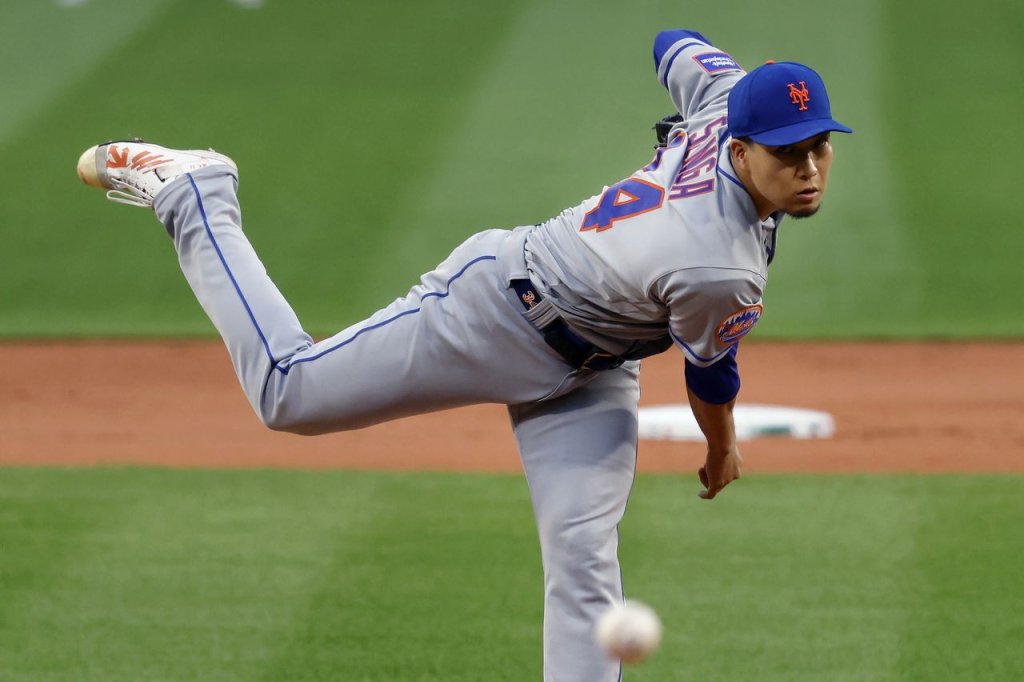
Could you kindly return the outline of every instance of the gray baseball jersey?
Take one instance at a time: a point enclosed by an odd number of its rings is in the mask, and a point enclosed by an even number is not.
[[[674,60],[665,59],[658,70],[684,119],[650,164],[594,197],[539,226],[526,240],[526,254],[532,279],[568,322],[594,343],[611,352],[641,357],[668,334],[683,351],[688,361],[701,367],[714,363],[756,323],[762,314],[762,294],[767,278],[768,253],[774,241],[775,218],[762,222],[750,197],[732,170],[727,143],[726,101],[732,85],[744,74],[731,58],[690,37],[677,44]],[[704,66],[710,52],[717,58],[712,69]]]
[[[609,351],[639,358],[675,340],[690,362],[703,366],[721,357],[759,318],[772,223],[762,224],[730,166],[724,145],[726,92],[743,72],[706,42],[685,37],[659,58],[659,74],[686,120],[647,167],[543,225],[482,232],[467,240],[404,297],[326,340],[314,343],[266,272],[242,230],[235,170],[219,164],[179,177],[158,195],[152,206],[172,237],[184,275],[224,340],[242,386],[257,415],[271,428],[311,434],[354,428],[410,414],[481,402],[507,403],[530,490],[541,543],[545,582],[544,675],[549,682],[611,682],[620,678],[620,666],[603,655],[592,637],[598,616],[623,597],[617,554],[617,531],[632,485],[636,462],[638,361],[603,371],[573,368],[543,339],[536,326],[538,315],[559,316],[581,335]],[[551,308],[525,310],[511,284],[528,276]]]

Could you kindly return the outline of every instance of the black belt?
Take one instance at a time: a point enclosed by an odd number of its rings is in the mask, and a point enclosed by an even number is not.
[[[538,328],[546,343],[563,357],[568,364],[574,368],[599,371],[617,368],[626,360],[622,357],[606,352],[575,333],[561,318],[557,317],[551,322]],[[511,286],[516,292],[520,301],[528,311],[540,303],[542,297],[529,279],[517,279],[511,281]]]

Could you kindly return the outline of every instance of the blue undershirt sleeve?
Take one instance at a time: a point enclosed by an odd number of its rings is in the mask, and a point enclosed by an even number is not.
[[[703,368],[697,367],[686,360],[685,365],[685,377],[687,385],[697,397],[705,402],[713,404],[724,404],[736,397],[740,388],[740,379],[736,359],[738,344],[732,347],[722,358],[713,364]]]

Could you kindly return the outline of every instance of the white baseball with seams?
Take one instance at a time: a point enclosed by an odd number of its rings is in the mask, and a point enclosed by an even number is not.
[[[654,652],[660,643],[662,631],[660,620],[654,610],[649,606],[639,602],[627,600],[624,604],[613,606],[599,619],[595,632],[595,637],[599,644],[609,657],[627,663],[635,663],[641,661]]]

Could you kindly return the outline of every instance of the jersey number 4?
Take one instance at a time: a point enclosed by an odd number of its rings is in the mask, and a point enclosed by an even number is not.
[[[580,231],[595,230],[599,232],[611,228],[616,221],[627,219],[659,208],[664,200],[664,189],[652,183],[636,178],[628,178],[608,188],[601,196],[596,206],[585,214]]]

